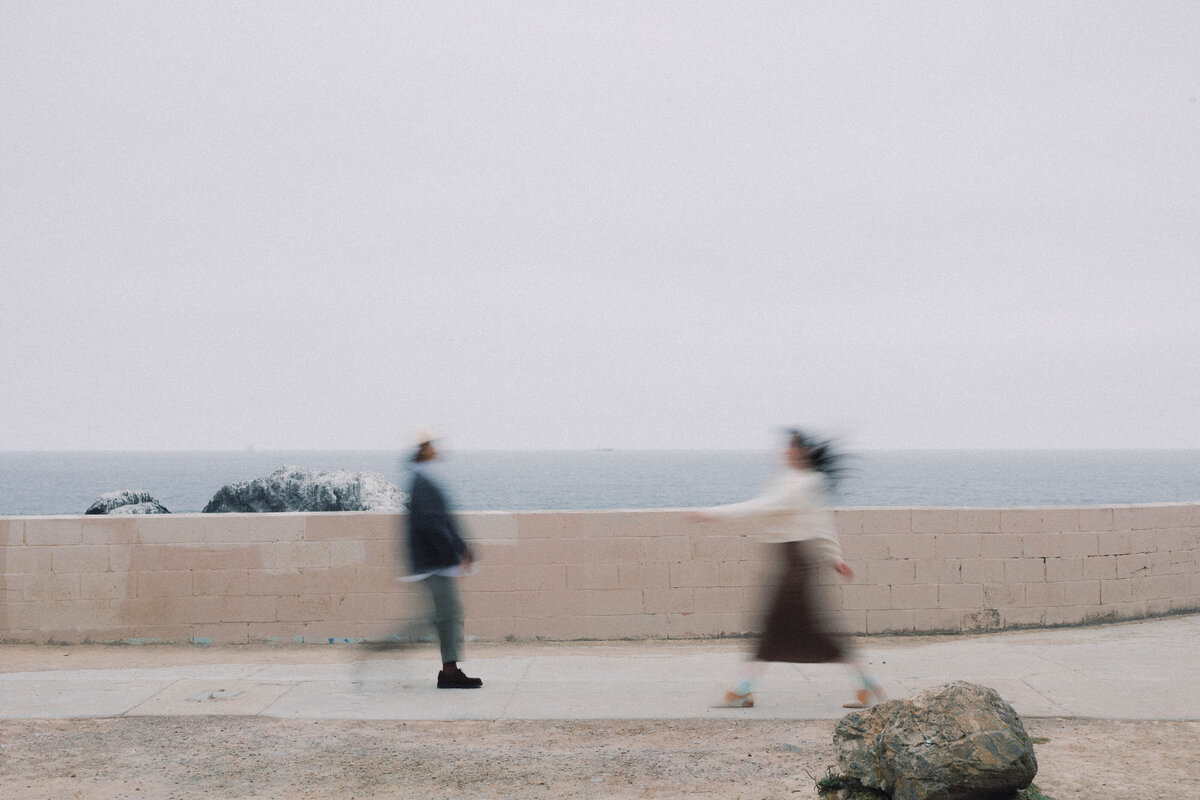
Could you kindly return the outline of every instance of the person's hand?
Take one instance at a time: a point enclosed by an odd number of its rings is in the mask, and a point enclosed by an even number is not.
[[[854,571],[846,562],[839,560],[834,562],[834,570],[852,582],[854,577]]]
[[[469,571],[474,561],[474,556],[472,551],[468,548],[463,554],[461,558],[461,565],[464,571]]]
[[[712,515],[704,512],[696,511],[692,511],[685,513],[684,518],[686,521],[694,523],[711,521],[716,518]]]

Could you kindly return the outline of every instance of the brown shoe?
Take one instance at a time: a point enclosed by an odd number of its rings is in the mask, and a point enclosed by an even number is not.
[[[886,699],[881,688],[876,687],[872,689],[861,689],[856,692],[855,699],[849,702],[843,704],[843,708],[854,709],[863,709],[871,707]]]
[[[733,708],[750,708],[754,707],[754,700],[753,693],[740,694],[732,690],[728,690],[725,695],[723,703],[718,707]]]

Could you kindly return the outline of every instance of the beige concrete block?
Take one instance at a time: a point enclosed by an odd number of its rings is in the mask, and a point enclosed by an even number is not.
[[[1050,533],[1075,532],[1081,530],[1079,523],[1079,510],[1075,508],[1056,508],[1046,508],[1042,510],[1042,531]]]
[[[80,574],[81,597],[85,600],[96,599],[123,599],[133,595],[133,580],[127,575],[120,573],[102,573],[98,574]]]
[[[349,566],[356,566],[362,564],[369,564],[390,563],[394,555],[394,550],[382,541],[354,540],[352,541],[330,541],[328,550],[329,563],[330,567]]]
[[[1001,531],[1005,533],[1019,533],[1019,534],[1040,532],[1044,530],[1042,520],[1044,509],[1040,508],[1014,508],[1012,509],[1002,509],[1000,513],[1000,523]]]
[[[702,561],[691,560],[669,564],[671,587],[716,587],[721,586],[719,564],[714,561]]]
[[[577,554],[574,559],[577,563],[589,563],[593,564],[608,563],[618,564],[646,560],[663,560],[654,558],[643,559],[640,539],[630,538],[612,539],[586,539],[579,541],[579,546],[576,550]]]
[[[566,539],[590,538],[595,535],[595,531],[585,524],[579,524],[573,516],[557,512],[521,512],[513,515],[517,528],[517,539],[522,540],[545,540],[560,541]]]
[[[1001,509],[958,509],[958,516],[959,531],[964,532],[972,532],[985,534],[1002,532],[1001,519]]]
[[[1130,553],[1134,554],[1141,553],[1154,553],[1157,549],[1157,539],[1165,532],[1161,529],[1154,530],[1136,530],[1130,532]]]
[[[242,594],[256,598],[275,596],[299,595],[305,594],[311,577],[304,570],[298,569],[271,569],[269,570],[246,570],[247,584],[246,591]]]
[[[566,565],[532,565],[524,566],[518,565],[508,568],[502,572],[489,573],[498,575],[502,580],[505,589],[521,589],[537,591],[559,591],[568,589]],[[595,565],[596,570],[605,565]],[[481,572],[478,578],[483,578],[485,574]]]
[[[331,543],[327,541],[309,542],[293,542],[285,541],[269,543],[261,545],[263,556],[263,566],[267,569],[328,568],[331,564]]]
[[[747,545],[747,537],[739,536],[693,536],[690,541],[692,546],[690,556],[691,560],[732,561],[737,561],[745,559],[753,549]]]
[[[4,548],[24,543],[24,533],[23,522],[18,520],[10,520],[6,518],[0,518],[0,553],[2,553]],[[0,567],[4,565],[0,562]],[[0,572],[4,571],[0,568]]]
[[[1159,532],[1155,540],[1155,552],[1172,552],[1189,550],[1193,551],[1200,550],[1200,529],[1171,528]]]
[[[132,569],[172,570],[205,569],[213,570],[261,568],[265,560],[260,545],[209,545],[190,543],[145,545],[133,547]],[[110,549],[110,553],[114,550],[115,546]]]
[[[916,570],[915,583],[920,584],[954,584],[961,583],[963,578],[962,573],[969,561],[959,559],[933,559],[917,561],[915,565]]]
[[[58,574],[71,573],[103,573],[109,570],[109,547],[101,545],[60,546],[51,548],[51,567],[53,572]]]
[[[1018,559],[1010,559],[1005,562],[1005,580],[1010,583],[1039,583],[1045,581],[1045,562],[1039,558],[1020,558]]]
[[[211,624],[220,619],[225,600],[225,598],[213,595],[191,598],[185,603],[175,603],[172,607],[172,612],[166,621],[173,622],[180,622],[195,625]]]
[[[135,520],[131,518],[111,517],[103,515],[93,515],[85,517],[82,526],[82,545],[92,545],[133,544],[137,542],[137,529]]]
[[[575,593],[583,602],[586,613],[601,616],[639,614],[643,613],[643,593],[638,590],[625,590],[619,589],[603,591],[582,590]]]
[[[554,540],[532,540],[522,539],[513,548],[487,548],[483,555],[491,562],[493,551],[501,551],[498,555],[509,560],[498,563],[517,564],[549,564],[560,565],[574,563],[591,563],[580,539]]]
[[[1092,609],[1085,607],[1068,605],[1057,607],[1049,607],[1045,609],[1044,621],[1047,626],[1062,625],[1077,625],[1083,623]]]
[[[1173,504],[1166,507],[1168,527],[1177,528],[1200,528],[1200,503],[1182,503],[1180,504]]]
[[[1084,579],[1083,569],[1084,559],[1080,556],[1070,558],[1055,558],[1047,559],[1045,563],[1046,569],[1046,581],[1052,583],[1061,582],[1080,581]]]
[[[244,622],[248,623],[261,622],[273,622],[278,621],[277,607],[279,599],[275,597],[259,597],[246,596],[242,597],[226,597],[218,598],[219,604],[220,622]]]
[[[935,544],[934,549],[935,556],[939,558],[979,558],[982,554],[981,534],[975,533],[960,533],[952,532],[936,535],[934,539]]]
[[[667,637],[674,639],[705,638],[728,636],[739,636],[749,631],[753,623],[740,614],[728,613],[726,614],[673,614],[667,616]]]
[[[1117,563],[1116,578],[1125,578],[1144,573],[1150,568],[1150,561],[1147,554],[1143,553],[1133,555],[1119,555],[1116,559]]]
[[[1101,580],[1101,604],[1107,606],[1117,604],[1129,603],[1133,600],[1132,593],[1132,581],[1128,579],[1120,579],[1116,580]]]
[[[873,609],[867,611],[867,634],[896,633],[916,632],[916,612],[912,610],[884,609]]]
[[[980,541],[981,549],[981,556],[985,558],[1015,558],[1024,556],[1024,546],[1022,534],[1006,533],[989,533],[981,535]]]
[[[5,573],[11,575],[48,575],[52,573],[52,559],[53,547],[35,546],[12,546],[2,548]]]
[[[861,538],[866,544],[868,559],[931,559],[935,557],[935,537],[931,534],[864,534]]]
[[[1086,507],[1078,509],[1079,530],[1096,532],[1101,531],[1109,531],[1114,529],[1113,509],[1101,507]]]
[[[476,636],[480,641],[489,642],[511,641],[517,639],[515,620],[510,618],[494,617],[487,618],[473,618],[465,624],[464,629],[466,636]]]
[[[869,544],[867,540],[869,538],[861,535],[855,535],[840,538],[839,544],[842,550],[844,559],[848,561],[866,561],[869,557]]]
[[[515,543],[519,539],[517,518],[513,514],[498,512],[474,512],[457,515],[463,537],[472,542],[507,544]]]
[[[1117,556],[1090,556],[1083,559],[1083,578],[1088,580],[1117,579]]]
[[[329,621],[332,604],[332,598],[327,595],[313,595],[308,595],[281,597],[277,599],[275,619],[286,622],[291,621]]]
[[[943,508],[935,509],[912,509],[911,514],[911,524],[913,533],[938,534],[954,534],[960,532],[959,521],[959,513],[957,509]]]
[[[739,561],[735,562],[722,562],[718,563],[719,575],[719,585],[723,587],[731,587],[756,588],[762,586],[767,578],[767,572],[764,566],[760,562],[748,561]]]
[[[172,544],[187,543],[212,545],[227,544],[300,542],[305,539],[307,513],[248,513],[243,514],[150,515],[139,517],[136,521],[140,542],[148,544]]]
[[[852,536],[862,533],[865,516],[865,511],[858,509],[836,508],[831,511],[837,534],[840,538],[847,535]]]
[[[1045,625],[1046,613],[1045,608],[1032,606],[1024,608],[1014,608],[1002,609],[1003,627],[1041,627]]]
[[[862,533],[867,534],[908,534],[912,532],[912,514],[911,509],[903,508],[872,508],[863,510],[863,516]]]
[[[662,615],[651,615],[637,614],[606,617],[592,617],[581,620],[582,638],[600,640],[642,639],[649,638],[667,638],[670,633],[668,618]]]
[[[1061,549],[1061,555],[1065,557],[1076,556],[1093,556],[1098,554],[1098,534],[1094,531],[1086,531],[1082,532],[1063,532],[1060,537]]]
[[[1109,532],[1098,532],[1098,551],[1100,555],[1123,555],[1131,553],[1130,533],[1126,530],[1120,530]]]
[[[408,572],[407,567],[398,567],[394,565],[382,566],[359,566],[354,568],[355,577],[354,591],[358,593],[390,593],[410,591],[414,592],[418,589],[413,585],[395,580],[398,575]],[[489,571],[485,569],[480,572],[481,577]]]
[[[331,595],[331,604],[329,610],[329,620],[334,621],[352,621],[382,624],[388,619],[385,614],[385,596],[379,592],[375,594],[339,594]]]
[[[192,586],[194,594],[198,596],[209,595],[245,595],[249,593],[248,570],[192,570]]]
[[[77,545],[82,544],[83,532],[82,518],[72,517],[47,517],[43,518],[30,518],[24,522],[24,538],[26,546]]]
[[[532,640],[569,641],[585,638],[583,630],[578,618],[568,617],[521,617],[513,619],[509,622],[509,632],[504,634],[505,639],[510,636],[517,641]]]
[[[733,613],[743,613],[746,609],[746,590],[735,587],[728,588],[718,587],[716,588],[695,588],[693,596],[693,606],[691,610],[695,613],[710,613],[714,614]]]
[[[613,564],[571,564],[566,566],[566,579],[565,586],[569,589],[615,589],[620,587],[619,565]]]
[[[1062,557],[1062,546],[1061,535],[1057,533],[1033,533],[1022,535],[1023,557],[1040,557],[1049,558]]]
[[[1005,566],[1007,559],[992,558],[992,559],[979,558],[962,561],[961,583],[968,584],[984,584],[1003,583],[1006,578]]]
[[[639,562],[635,563],[617,565],[618,573],[618,587],[624,589],[650,590],[655,589],[667,589],[670,585],[670,565],[666,563]]]
[[[938,586],[927,584],[903,584],[891,586],[890,599],[890,609],[930,609],[938,607]]]
[[[636,556],[631,560],[649,562],[666,562],[691,560],[692,544],[691,538],[686,536],[660,536],[650,537],[639,540],[639,548]]]
[[[916,562],[909,560],[899,561],[871,561],[867,566],[867,583],[881,585],[911,584],[916,582]]]
[[[891,607],[891,587],[882,585],[849,584],[842,588],[843,607],[848,610],[886,609]]]
[[[1037,583],[1026,583],[1025,588],[1025,600],[1028,605],[1047,607],[1065,605],[1065,590],[1063,584]]]
[[[1119,530],[1145,530],[1171,527],[1171,515],[1166,506],[1126,506],[1113,508],[1114,522],[1114,529]]]
[[[1200,594],[1187,597],[1176,597],[1171,599],[1170,606],[1171,613],[1187,613],[1200,612]]]
[[[954,609],[923,609],[915,611],[914,622],[915,630],[927,633],[956,633],[963,630],[962,611]]]
[[[685,614],[694,612],[696,604],[695,598],[696,588],[674,588],[672,589],[648,589],[643,592],[643,612],[658,614]]]
[[[302,538],[306,541],[392,541],[401,537],[404,532],[405,515],[393,513],[364,512],[303,513],[304,530]],[[458,521],[463,522],[460,515]]]
[[[983,584],[963,584],[961,585],[945,585],[937,587],[937,607],[944,609],[977,610],[984,607],[984,589]]]
[[[1080,580],[1064,583],[1064,600],[1066,606],[1085,606],[1093,608],[1099,606],[1101,602],[1101,585],[1099,580]]]
[[[170,571],[140,571],[136,573],[137,598],[183,597],[193,595],[192,575],[190,571],[182,570]]]

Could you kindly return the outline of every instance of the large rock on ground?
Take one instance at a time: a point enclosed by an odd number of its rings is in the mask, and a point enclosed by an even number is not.
[[[104,514],[111,515],[163,514],[171,512],[149,493],[140,491],[123,490],[104,494],[92,503],[84,513],[90,515]]]
[[[958,681],[919,693],[908,700],[891,700],[864,711],[847,714],[835,728],[834,745],[841,771],[865,784],[891,794],[894,800],[998,800],[1010,798],[1030,784],[1038,771],[1033,745],[1014,709],[992,689],[966,682]]]
[[[203,513],[316,511],[400,511],[404,507],[405,495],[379,473],[343,470],[315,471],[303,467],[283,466],[269,476],[227,485],[220,489],[203,509]]]

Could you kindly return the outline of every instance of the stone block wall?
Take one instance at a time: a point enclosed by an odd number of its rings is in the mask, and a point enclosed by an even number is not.
[[[403,569],[396,538],[400,515],[365,513],[118,516],[0,517],[0,641],[337,642],[384,635],[423,607],[421,587],[393,580]],[[858,575],[850,584],[830,572],[825,591],[847,630],[862,633],[957,632],[1118,620],[1200,610],[1200,503],[1140,506],[971,509],[935,508],[843,508],[834,512],[845,556]],[[772,557],[771,546],[756,543],[753,522],[688,524],[679,510],[613,512],[468,513],[459,516],[482,557],[480,573],[462,580],[468,635],[487,640],[534,639],[695,638],[752,632]]]

